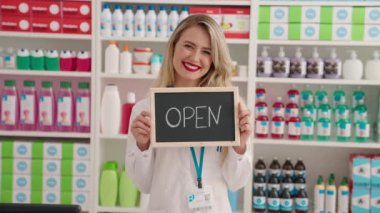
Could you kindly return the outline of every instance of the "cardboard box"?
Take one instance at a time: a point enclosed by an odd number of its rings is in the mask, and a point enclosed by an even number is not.
[[[43,178],[43,182],[42,189],[44,191],[61,191],[61,176],[57,176],[45,175],[41,178]]]
[[[221,9],[222,17],[222,23],[221,25],[224,32],[226,38],[249,38],[250,24],[250,9],[249,7],[245,8],[235,8],[227,7]]]
[[[89,19],[85,20],[75,19],[63,19],[62,22],[62,31],[63,33],[76,34],[91,34],[91,20]]]
[[[30,0],[1,0],[0,8],[2,16],[15,16],[30,17]]]
[[[88,19],[91,19],[91,2],[79,1],[65,1],[63,2],[62,3],[62,16],[64,19],[67,18]]]
[[[190,6],[189,9],[189,14],[206,14],[210,16],[212,18],[220,25],[222,24],[222,20],[221,9],[220,7],[206,7],[194,6]]]
[[[365,7],[365,21],[364,19],[365,24],[379,24],[380,22],[380,7]]]
[[[286,23],[286,25],[289,21],[289,8],[285,6],[272,6],[270,9],[270,23]]]
[[[378,189],[371,189],[371,204],[370,211],[371,213],[375,213],[380,212],[380,190]]]
[[[280,24],[282,23],[277,24],[271,23],[270,26],[270,40],[288,40],[288,24]]]
[[[62,194],[58,191],[43,191],[43,196],[42,203],[45,204],[61,204],[60,194]]]
[[[59,160],[43,160],[43,175],[48,175],[57,176],[61,175],[61,161]]]
[[[371,160],[371,189],[373,190],[375,189],[380,190],[380,156],[374,156]]]
[[[32,17],[32,31],[34,32],[53,33],[60,33],[61,31],[61,19],[45,18]]]
[[[353,8],[351,7],[333,7],[333,14],[332,23],[335,24],[351,24],[352,22],[352,12]]]
[[[0,199],[2,203],[25,203],[23,204],[30,203],[31,201],[31,195],[30,191],[17,191],[19,190],[11,191],[6,190],[1,192],[0,195]]]
[[[1,190],[7,190],[11,191],[16,190],[23,190],[21,191],[31,190],[31,176],[29,175],[18,175],[6,174],[2,174],[1,176],[2,186]]]
[[[73,153],[74,151],[73,159],[78,160],[90,160],[91,151],[90,148],[90,144],[80,143],[75,143]]]
[[[43,145],[43,155],[44,159],[62,159],[62,144],[60,143],[49,142],[45,142]]]
[[[361,188],[355,188],[355,186],[352,192],[351,207],[352,212],[357,213],[369,213],[370,211],[370,202],[371,204],[370,195],[370,191],[369,189]]]
[[[60,190],[63,192],[73,192],[90,191],[90,178],[85,176],[62,176],[61,187],[59,190]]]
[[[350,155],[350,160],[351,178],[353,185],[354,188],[369,188],[371,183],[371,156],[367,155],[354,154]]]
[[[36,1],[36,0],[30,2],[31,8],[31,15],[32,17],[51,18],[61,18],[61,2],[59,1],[40,1],[42,0]]]
[[[315,41],[319,40],[320,30],[320,25],[318,24],[301,24],[301,32],[300,39],[303,40],[315,40]]]
[[[318,6],[303,6],[302,8],[301,19],[301,23],[320,23],[320,18],[321,8]]]
[[[367,41],[380,41],[380,26],[378,25],[365,25],[364,28],[364,40]]]
[[[348,24],[342,25],[333,24],[332,29],[332,40],[337,41],[347,41],[351,40],[352,36],[352,25]]]
[[[4,31],[15,31],[26,32],[31,30],[31,21],[29,17],[19,17],[15,16],[3,15],[1,19],[1,30]]]

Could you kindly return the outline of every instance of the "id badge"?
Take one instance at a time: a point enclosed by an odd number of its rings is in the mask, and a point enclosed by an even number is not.
[[[212,187],[210,186],[205,186],[201,189],[198,189],[198,188],[192,193],[187,196],[187,201],[189,209],[193,212],[202,212],[206,210],[211,210],[213,205],[212,204],[212,198],[213,196],[212,191]]]

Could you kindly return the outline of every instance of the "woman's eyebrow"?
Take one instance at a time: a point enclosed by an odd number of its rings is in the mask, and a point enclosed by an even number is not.
[[[184,41],[184,43],[186,43],[190,44],[194,46],[198,46],[193,42],[189,41]],[[211,48],[207,47],[201,47],[206,50],[211,51]]]

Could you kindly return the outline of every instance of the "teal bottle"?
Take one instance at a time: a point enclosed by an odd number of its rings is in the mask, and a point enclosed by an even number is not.
[[[331,130],[331,123],[330,118],[329,118],[327,113],[325,111],[322,116],[318,121],[317,128],[317,140],[320,141],[326,141],[330,140]]]
[[[340,118],[336,124],[336,140],[340,142],[346,142],[351,140],[351,123],[349,119],[347,118]]]
[[[102,172],[101,173],[99,191],[100,205],[103,206],[112,207],[116,206],[118,191],[118,165],[116,161],[107,161],[103,166]]]
[[[313,120],[313,122],[316,122],[317,118],[317,110],[315,105],[313,104],[306,104],[304,110],[303,109],[304,116],[306,112],[309,112],[310,114],[310,116]]]
[[[366,114],[360,114],[360,115],[359,119],[355,122],[355,141],[358,142],[368,142],[368,141],[370,134],[370,125],[367,119]]]
[[[310,89],[310,85],[306,85],[306,88],[305,89],[301,91],[301,110],[303,110],[306,105],[309,104],[313,104],[314,100],[312,91]]]
[[[328,102],[328,96],[327,92],[322,85],[319,90],[316,91],[315,96],[315,102],[317,107],[318,107],[323,104],[327,104]]]
[[[361,89],[359,86],[358,89],[353,92],[352,99],[352,106],[350,106],[354,109],[357,105],[359,105],[360,102],[363,103],[365,102],[365,94]]]
[[[327,113],[327,117],[330,118],[331,118],[331,107],[328,103],[324,103],[320,105],[318,109],[318,119],[322,118],[324,113]]]
[[[361,117],[362,115],[366,117],[367,118],[368,109],[366,105],[365,105],[360,101],[358,105],[354,108],[354,122],[355,122],[362,118]]]
[[[346,95],[344,91],[339,87],[335,92],[334,90],[333,97],[333,106],[335,109],[338,105],[345,104],[346,104]]]
[[[304,115],[301,122],[301,140],[313,140],[314,136],[314,122],[309,111],[305,111]]]
[[[345,104],[342,104],[338,105],[335,109],[335,122],[337,122],[341,119],[349,119],[350,115],[350,111],[349,107]]]

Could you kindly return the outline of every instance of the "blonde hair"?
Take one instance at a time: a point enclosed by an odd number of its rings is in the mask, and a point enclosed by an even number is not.
[[[155,82],[153,87],[162,87],[173,86],[175,81],[175,72],[173,62],[174,49],[182,34],[188,28],[195,26],[200,26],[209,34],[211,43],[211,49],[212,65],[206,75],[202,77],[199,83],[199,87],[214,87],[233,86],[230,79],[231,67],[231,60],[223,32],[221,28],[210,16],[204,15],[191,15],[182,21],[177,27],[171,36],[168,42],[159,76]]]

